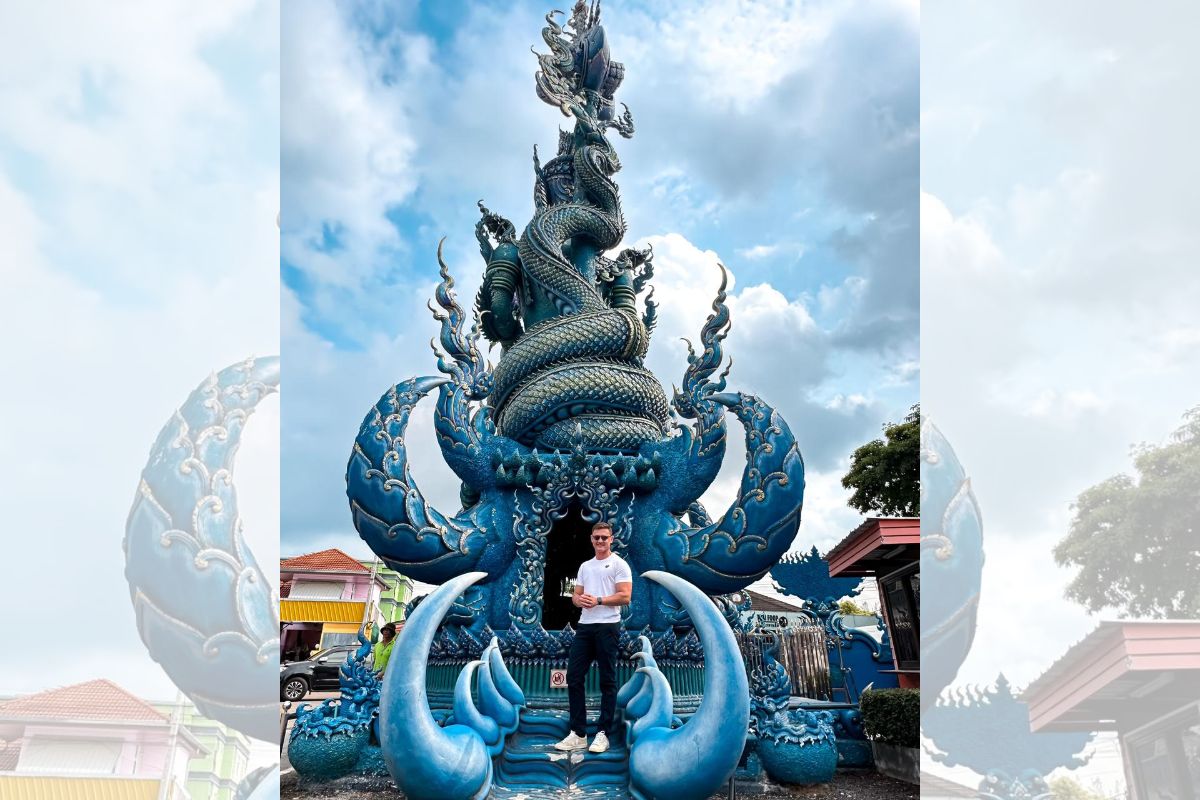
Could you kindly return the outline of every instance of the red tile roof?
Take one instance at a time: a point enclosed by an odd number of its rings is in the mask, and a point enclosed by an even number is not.
[[[337,548],[331,548],[326,550],[281,560],[280,567],[281,571],[318,571],[370,573],[370,570],[353,558]]]
[[[102,720],[166,722],[167,718],[148,704],[107,679],[98,679],[16,698],[0,704],[0,718],[27,718],[31,717],[70,720]]]

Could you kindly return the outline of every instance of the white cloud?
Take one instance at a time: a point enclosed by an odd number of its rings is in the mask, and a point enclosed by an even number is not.
[[[854,275],[846,278],[842,283],[835,285],[822,285],[817,294],[818,307],[823,314],[846,313],[855,308],[867,289],[868,283],[867,279]]]
[[[738,254],[741,258],[749,260],[759,260],[768,258],[779,251],[779,245],[769,245],[762,244],[751,247],[738,250]]]
[[[922,192],[920,201],[921,223],[921,267],[935,275],[942,273],[965,271],[975,273],[985,272],[997,269],[1001,261],[999,251],[984,226],[978,221],[968,216],[955,217],[940,199],[926,192]]]
[[[29,6],[0,33],[7,81],[0,89],[0,100],[7,110],[3,125],[7,136],[35,157],[49,158],[84,185],[96,183],[129,191],[129,177],[145,174],[146,167],[173,165],[182,157],[200,158],[213,150],[204,126],[186,124],[195,110],[203,108],[207,122],[218,118],[228,125],[237,123],[236,113],[222,83],[202,57],[201,48],[230,33],[255,10],[252,2],[215,2],[200,7],[182,1],[114,6],[79,3]]]
[[[410,196],[417,184],[413,161],[416,147],[406,109],[409,84],[386,81],[382,54],[392,52],[402,53],[404,80],[417,80],[430,66],[431,45],[425,38],[398,31],[382,43],[375,41],[365,32],[352,29],[337,5],[303,1],[290,3],[282,17],[284,99],[282,105],[281,154],[286,165],[283,218],[285,257],[323,283],[355,288],[369,272],[378,269],[379,249],[402,244],[394,227],[385,217],[386,210]],[[331,257],[322,249],[323,227],[332,228],[342,254]]]
[[[1063,227],[1074,224],[1080,217],[1086,216],[1104,186],[1102,177],[1092,169],[1068,168],[1061,171],[1050,184],[1043,186],[1028,186],[1020,182],[1013,188],[1009,203],[1009,212],[1017,236],[1027,237],[1040,232],[1053,237],[1061,235]]]
[[[775,403],[785,402],[785,397],[818,385],[829,373],[827,335],[820,331],[802,300],[790,300],[768,283],[737,289],[736,277],[731,271],[727,290],[732,326],[723,350],[736,361],[730,381]],[[679,383],[685,370],[687,351],[682,339],[690,339],[695,346],[721,280],[717,253],[701,250],[681,235],[674,233],[642,239],[637,245],[654,247],[655,301],[660,303],[658,324],[646,363],[668,386]]]
[[[832,410],[853,409],[863,407],[869,404],[867,398],[860,394],[851,394],[849,395],[837,394],[825,403],[825,407]]]
[[[886,380],[889,384],[902,385],[914,380],[918,378],[920,373],[920,360],[903,360],[893,366],[891,371]]]
[[[1052,389],[1047,389],[1038,394],[1028,407],[1027,414],[1032,417],[1062,419],[1073,419],[1084,413],[1098,410],[1104,407],[1103,401],[1093,392],[1086,390],[1069,390],[1062,392]]]
[[[760,8],[734,13],[720,4],[678,3],[669,8],[656,8],[654,15],[643,22],[614,27],[613,34],[627,63],[637,66],[650,57],[669,63],[687,61],[691,67],[677,77],[695,102],[743,109],[761,98],[791,71],[815,58],[831,24],[831,12],[773,0]],[[633,31],[644,30],[646,25],[653,25],[655,35],[644,39],[633,39]],[[708,46],[697,52],[696,41],[705,41]],[[721,36],[713,36],[712,31],[721,31]]]

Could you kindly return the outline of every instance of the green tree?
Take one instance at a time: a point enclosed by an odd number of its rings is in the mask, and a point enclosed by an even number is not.
[[[843,615],[873,616],[873,612],[859,605],[854,601],[850,599],[845,599],[838,603],[839,610]]]
[[[861,446],[852,453],[850,471],[842,478],[842,487],[854,490],[847,504],[865,514],[874,513],[886,516],[918,516],[920,499],[919,482],[920,406],[915,404],[901,423],[884,424],[883,431],[885,439],[876,439]]]
[[[1200,529],[1200,406],[1185,412],[1183,425],[1162,445],[1143,444],[1133,449],[1135,476],[1119,474],[1083,491],[1075,501],[1068,535],[1055,546],[1054,555],[1058,565],[1080,567],[1065,594],[1094,612],[1111,607],[1122,615],[1157,618],[1200,618]]]
[[[1099,791],[1086,788],[1073,778],[1066,776],[1059,776],[1048,781],[1052,797],[1056,800],[1107,800],[1106,795]]]

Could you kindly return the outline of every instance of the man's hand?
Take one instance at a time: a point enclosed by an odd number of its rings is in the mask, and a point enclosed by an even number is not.
[[[576,596],[577,600],[576,605],[582,608],[591,608],[597,606],[599,602],[598,598],[589,594],[584,593]]]

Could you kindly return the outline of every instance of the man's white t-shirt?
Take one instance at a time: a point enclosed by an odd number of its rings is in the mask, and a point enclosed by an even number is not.
[[[582,585],[584,593],[594,596],[598,599],[616,594],[616,583],[628,583],[632,581],[631,571],[627,563],[613,552],[608,557],[602,560],[594,558],[583,563],[579,568],[576,585]],[[594,607],[582,609],[579,623],[584,624],[621,622],[620,607],[598,605]]]

